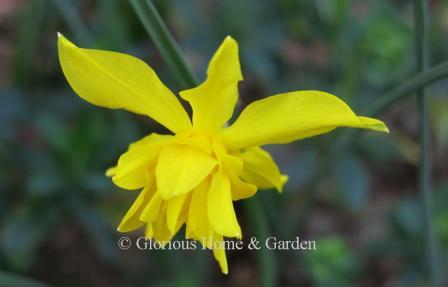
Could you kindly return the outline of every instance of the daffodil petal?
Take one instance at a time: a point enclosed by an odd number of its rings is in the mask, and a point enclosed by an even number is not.
[[[146,224],[145,233],[145,237],[148,239],[152,238],[154,235],[154,233],[152,223],[148,223]]]
[[[257,186],[253,184],[245,182],[240,179],[240,175],[243,170],[243,160],[238,157],[231,155],[223,156],[223,163],[225,167],[230,180],[231,186],[232,200],[234,201],[243,199],[251,197],[257,192]]]
[[[270,154],[266,151],[258,147],[254,147],[246,150],[238,156],[244,161],[243,170],[241,177],[247,182],[254,184],[259,188],[270,188],[275,187],[280,193],[284,185],[288,178],[286,175],[282,175],[277,165]]]
[[[186,145],[184,144],[200,149],[209,154],[213,153],[212,152],[212,141],[208,135],[207,134],[203,134],[197,131],[198,130],[193,130],[195,131],[192,131],[180,134],[176,134],[174,137],[174,142],[179,144]]]
[[[211,241],[206,238],[211,238],[213,234],[210,224],[208,220],[207,209],[207,197],[210,185],[210,180],[208,176],[194,191],[191,197],[191,201],[189,206],[186,235],[186,238],[193,238],[204,244],[208,248],[212,247],[208,243]]]
[[[224,246],[224,242],[222,236],[217,236],[214,240],[214,244],[213,253],[215,258],[218,262],[220,266],[221,272],[225,274],[228,274],[228,267],[225,250]]]
[[[249,198],[255,195],[257,191],[257,189],[256,185],[242,181],[237,177],[230,177],[232,189],[232,201],[236,201],[244,199]]]
[[[241,238],[241,230],[237,220],[232,201],[231,188],[230,182],[228,177],[221,169],[213,176],[208,194],[208,219],[213,229],[217,234],[229,237],[234,237]]]
[[[171,240],[174,235],[174,234],[169,231],[167,225],[167,218],[168,217],[164,216],[166,211],[166,203],[163,203],[163,205],[161,208],[160,216],[157,219],[152,225],[153,234],[153,238],[158,241],[164,245],[169,241]]]
[[[388,128],[382,121],[372,118],[359,116],[358,119],[360,120],[363,127],[365,126],[366,127],[369,129],[381,132],[389,133],[389,129]]]
[[[116,166],[114,166],[109,168],[108,168],[105,173],[106,176],[109,177],[113,177],[115,175],[116,171]]]
[[[114,170],[108,169],[109,174],[113,175],[112,179],[115,184],[120,187],[126,189],[134,190],[142,187],[146,184],[149,171],[154,168],[158,156],[161,150],[172,140],[173,136],[165,135],[159,135],[154,133],[130,145],[128,151],[120,156],[117,166],[112,169]]]
[[[125,215],[117,229],[118,231],[123,232],[129,232],[139,228],[144,225],[144,222],[139,219],[140,215],[146,204],[151,196],[150,187],[146,186],[140,193],[128,211]]]
[[[72,43],[63,36],[59,34],[58,45],[60,63],[65,76],[75,92],[83,99],[95,105],[115,109],[124,109],[131,112],[149,116],[175,133],[187,130],[191,127],[191,122],[186,112],[176,97],[159,79],[156,74],[146,63],[129,55],[113,52],[79,48]]]
[[[192,89],[186,90],[180,92],[181,97],[188,101],[192,107],[193,111],[193,124],[196,128],[208,130],[217,130],[223,127],[227,121],[231,118],[238,98],[238,82],[243,79],[240,66],[238,52],[238,43],[228,35],[225,39],[214,55],[209,64],[207,72],[207,79],[200,85]]]
[[[154,222],[161,216],[161,212],[160,212],[163,202],[162,198],[160,196],[159,192],[155,192],[155,193],[150,200],[143,210],[140,216],[140,220],[149,223]]]
[[[239,157],[229,154],[223,145],[218,141],[214,140],[212,143],[213,149],[222,166],[230,181],[231,186],[231,190],[232,200],[234,201],[247,198],[252,196],[256,193],[257,189],[255,185],[242,181],[240,178],[243,168],[243,161]]]
[[[188,195],[184,194],[171,198],[167,203],[167,226],[169,231],[173,234],[175,234],[181,214],[184,204]]]
[[[223,131],[221,135],[224,142],[229,149],[233,149],[244,148],[269,144],[282,144],[328,132],[338,127],[350,127],[370,129],[378,131],[388,132],[387,128],[384,123],[378,120],[369,118],[356,116],[349,106],[340,99],[328,93],[317,91],[297,91],[269,97],[252,103],[244,109],[238,119],[228,128]]]
[[[157,186],[162,198],[166,200],[174,196],[181,195],[189,192],[199,185],[200,182],[210,173],[217,163],[215,159],[210,155],[199,149],[186,145],[173,144],[165,148],[160,154],[155,170]]]
[[[177,231],[182,227],[184,223],[187,223],[189,208],[191,202],[192,194],[193,193],[188,193],[185,199],[179,215],[178,218],[177,224],[175,229],[177,234]]]

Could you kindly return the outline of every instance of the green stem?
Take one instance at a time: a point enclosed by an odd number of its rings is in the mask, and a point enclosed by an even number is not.
[[[150,0],[129,0],[135,11],[150,37],[165,60],[176,75],[182,88],[190,88],[197,85],[197,81],[192,71],[182,55],[178,46],[173,37],[168,30],[161,17],[153,4]]]
[[[384,95],[379,97],[364,110],[362,114],[370,116],[375,116],[380,114],[384,112],[395,103],[402,99],[406,97],[412,96],[414,92],[431,84],[439,80],[448,76],[448,61],[440,64],[416,75],[405,81],[400,85],[394,89]]]
[[[438,267],[438,255],[436,239],[432,221],[433,219],[433,208],[430,179],[430,155],[429,150],[430,146],[429,137],[429,132],[427,98],[423,87],[417,91],[417,106],[420,117],[419,125],[420,155],[420,162],[418,179],[420,192],[422,197],[422,201],[426,234],[427,254],[429,263],[431,287],[439,287],[441,283]],[[429,63],[429,50],[428,27],[428,9],[426,0],[414,0],[415,23],[416,35],[416,55],[418,72],[424,72],[428,69]]]
[[[251,218],[253,221],[252,226],[254,234],[257,239],[262,241],[266,240],[269,233],[269,226],[258,197],[254,197],[244,203],[247,218]],[[277,279],[278,271],[277,267],[276,260],[274,253],[267,249],[261,246],[260,250],[256,251],[259,259],[259,263],[260,267],[259,273],[261,276],[261,282],[259,282],[259,286],[268,287],[277,286]]]
[[[448,77],[448,61],[447,61],[427,70],[421,72],[389,92],[379,97],[371,104],[359,114],[375,117],[383,113],[394,104],[406,97],[412,96],[417,91],[443,78]],[[351,129],[345,129],[332,144],[331,154],[337,154],[339,153],[349,146],[352,141],[361,130]]]
[[[363,115],[375,117],[383,113],[394,104],[403,98],[411,96],[417,91],[443,78],[448,77],[448,61],[447,61],[414,76],[393,90],[379,97],[371,104],[360,113]],[[347,147],[361,130],[349,129],[345,129],[334,142],[332,149],[332,153],[339,153]]]

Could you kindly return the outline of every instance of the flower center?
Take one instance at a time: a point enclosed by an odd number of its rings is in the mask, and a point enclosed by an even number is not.
[[[192,130],[187,132],[175,135],[174,139],[174,143],[179,144],[188,145],[201,150],[208,154],[213,154],[214,157],[218,158],[217,153],[221,154],[225,153],[226,155],[227,151],[218,134],[214,134],[196,130]]]

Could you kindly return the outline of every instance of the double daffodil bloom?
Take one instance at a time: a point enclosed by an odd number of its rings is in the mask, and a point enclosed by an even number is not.
[[[79,48],[59,34],[58,45],[60,62],[66,78],[73,89],[81,98],[95,105],[115,109],[122,109],[152,118],[170,130],[174,134],[162,135],[153,133],[130,145],[128,151],[121,155],[116,166],[106,172],[119,187],[130,190],[141,189],[140,193],[118,227],[119,232],[128,232],[145,226],[145,236],[160,241],[170,241],[185,223],[187,238],[199,241],[204,247],[212,249],[223,273],[229,273],[223,242],[224,237],[242,238],[242,233],[234,209],[233,202],[253,196],[259,188],[276,188],[280,193],[288,177],[282,174],[269,153],[260,147],[269,144],[283,144],[329,132],[339,127],[363,128],[384,132],[389,132],[384,123],[376,119],[358,116],[340,98],[321,91],[295,91],[277,95],[253,102],[245,108],[234,122],[227,126],[238,99],[238,82],[243,79],[240,67],[237,41],[227,36],[210,61],[207,72],[207,79],[197,87],[180,92],[180,97],[188,102],[192,108],[193,114],[191,119],[177,98],[160,80],[152,69],[142,61],[129,55],[106,51]]]

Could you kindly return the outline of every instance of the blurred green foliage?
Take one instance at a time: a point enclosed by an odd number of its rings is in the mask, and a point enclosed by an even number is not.
[[[310,275],[316,286],[350,286],[355,278],[360,267],[359,260],[351,249],[347,245],[341,237],[329,235],[325,238],[316,242],[319,247],[316,251],[307,253],[304,259],[306,265],[309,270]]]
[[[273,258],[278,277],[273,281],[282,286],[423,286],[427,285],[424,240],[419,199],[416,190],[417,135],[415,106],[412,100],[401,102],[381,117],[391,128],[391,136],[362,132],[351,149],[334,157],[330,173],[313,181],[319,165],[328,154],[338,132],[283,147],[269,146],[284,172],[291,176],[282,196],[270,191],[260,191],[257,197],[262,207],[262,217],[251,218],[251,212],[243,213],[238,202],[237,207],[245,238],[260,237],[251,221],[266,221],[264,235],[292,238],[298,235],[317,242],[317,251],[307,253],[291,251],[285,257],[278,253],[258,255],[247,252],[229,252],[230,276],[222,277],[206,252],[144,252],[136,250],[120,251],[115,243],[120,236],[114,229],[137,194],[116,189],[104,175],[106,168],[113,165],[129,143],[151,132],[167,132],[152,121],[120,111],[105,110],[86,104],[71,91],[59,68],[56,46],[56,32],[61,31],[81,46],[130,53],[147,61],[167,85],[178,91],[176,80],[145,33],[128,1],[110,0],[31,0],[27,1],[1,0],[0,5],[0,179],[0,270],[0,286],[35,286],[18,275],[56,286],[256,286],[264,269],[256,263],[264,258]],[[283,91],[305,89],[320,89],[337,94],[357,110],[365,107],[386,90],[404,81],[415,72],[411,1],[364,0],[198,1],[171,0],[154,2],[197,74],[203,79],[208,60],[222,39],[229,34],[238,39],[245,81],[241,85],[241,98],[238,111],[250,101]],[[430,89],[436,206],[435,226],[441,246],[442,269],[448,265],[448,172],[445,161],[448,154],[448,114],[447,81],[440,81]],[[434,63],[447,59],[448,1],[431,1],[431,46]]]

